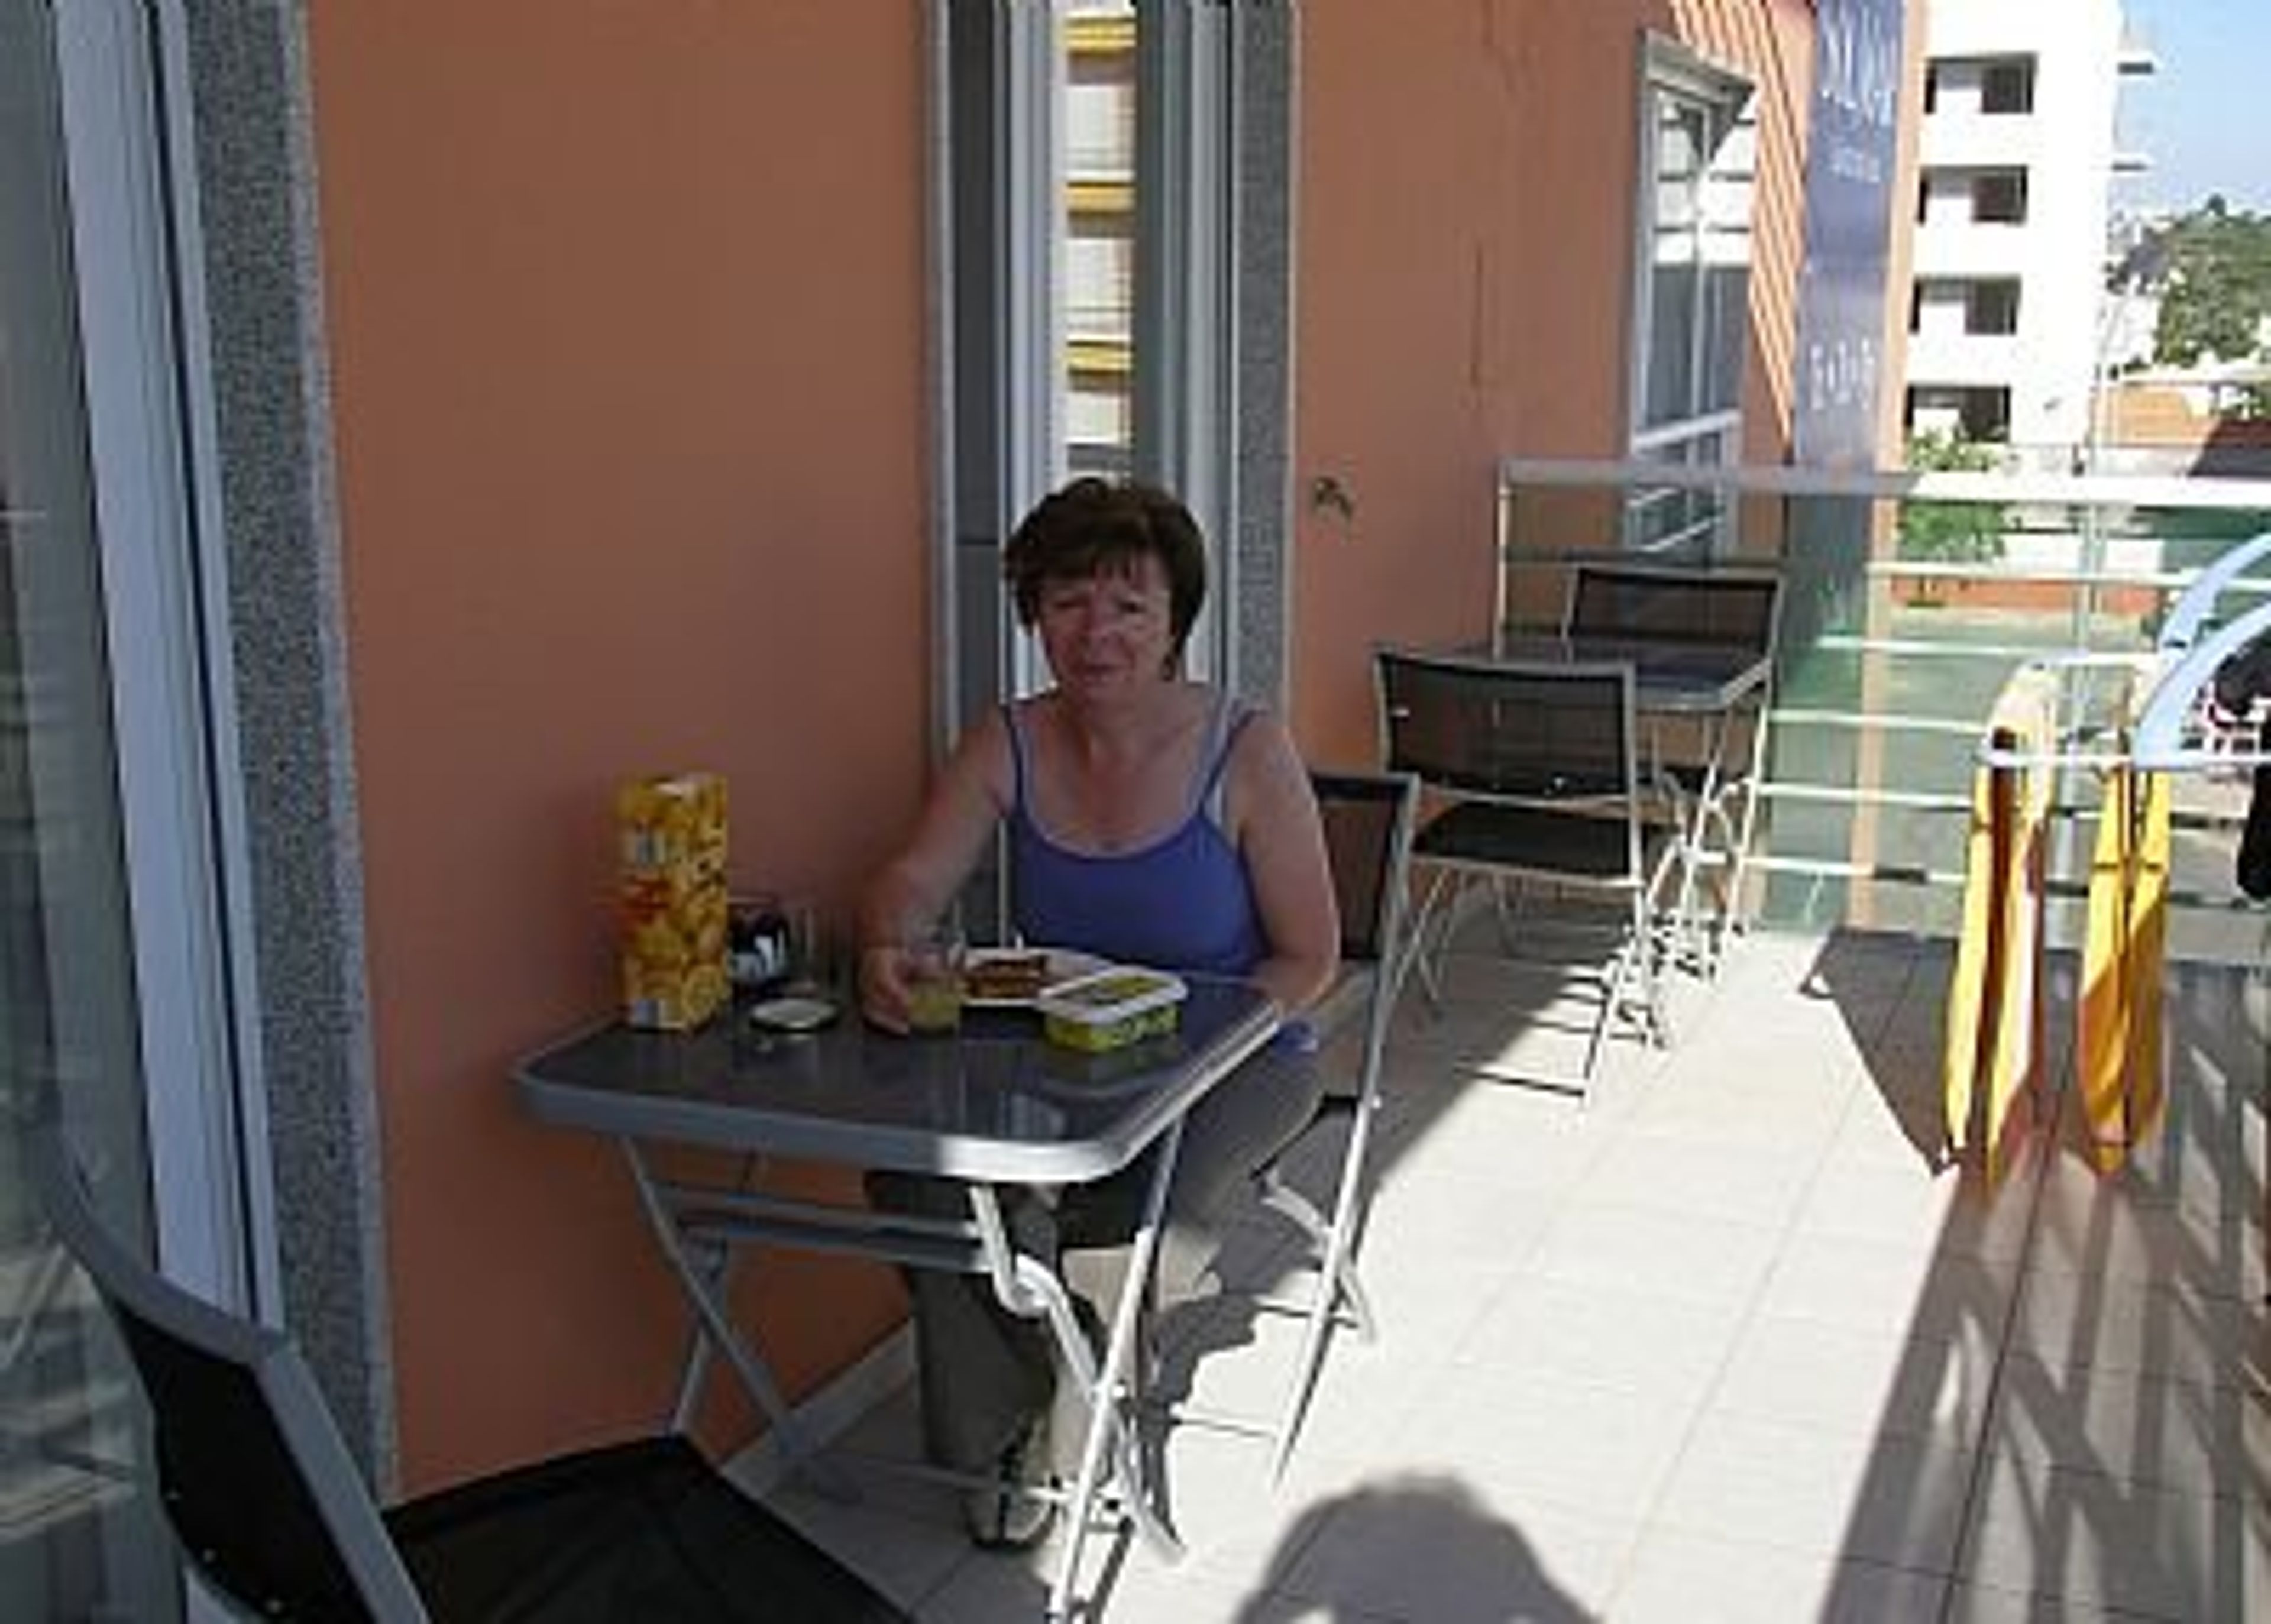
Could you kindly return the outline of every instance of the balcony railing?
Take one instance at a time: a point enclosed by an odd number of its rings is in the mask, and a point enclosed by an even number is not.
[[[1500,620],[1523,629],[1555,624],[1571,560],[1621,546],[1634,506],[1676,491],[1734,515],[1715,546],[1654,548],[1651,557],[1776,564],[1786,582],[1756,904],[1769,920],[1953,934],[1956,928],[1977,747],[1991,701],[2016,665],[2041,656],[2148,654],[2176,598],[2228,549],[2271,528],[2271,480],[1813,471],[1507,459],[1499,475]],[[2169,937],[2171,954],[2225,963],[2257,963],[2266,944],[2266,919],[2240,898],[2231,872],[2250,774],[2237,767],[2178,774]],[[2065,771],[2055,797],[2047,887],[2053,944],[2077,941],[2099,793],[2095,771]],[[2271,563],[2229,583],[2223,619],[2271,597]]]

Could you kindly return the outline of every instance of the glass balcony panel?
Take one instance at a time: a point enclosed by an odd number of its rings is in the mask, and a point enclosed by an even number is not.
[[[1762,913],[1768,922],[1952,933],[1957,928],[1972,789],[1984,719],[2011,672],[2030,657],[2148,655],[2182,589],[2236,543],[2271,530],[2271,484],[2223,481],[2212,488],[2195,482],[1971,476],[1916,498],[1902,476],[1840,480],[1792,470],[1718,469],[1673,447],[1606,474],[1602,465],[1510,461],[1500,493],[1500,620],[1516,627],[1553,624],[1573,557],[1615,545],[1613,512],[1645,535],[1717,511],[1733,533],[1731,562],[1780,570],[1787,583],[1761,833]],[[2237,766],[2175,774],[2169,948],[2174,957],[2257,963],[2265,947],[2264,922],[2241,905],[2231,870],[2250,774]],[[2095,770],[2081,764],[2059,773],[2049,825],[2047,925],[2053,948],[2078,942],[2100,791]],[[2081,731],[2112,718],[2114,672],[2069,679],[2069,723]],[[2223,619],[2271,597],[2271,560],[2228,587]]]

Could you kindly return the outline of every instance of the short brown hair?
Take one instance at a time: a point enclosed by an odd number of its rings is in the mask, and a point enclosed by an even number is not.
[[[1003,565],[1021,625],[1031,628],[1039,617],[1042,590],[1050,582],[1078,581],[1128,570],[1145,555],[1158,559],[1169,584],[1171,634],[1170,670],[1180,667],[1187,640],[1206,592],[1205,546],[1199,527],[1186,506],[1166,491],[1135,480],[1116,482],[1085,475],[1042,500],[1018,525],[1004,548]]]

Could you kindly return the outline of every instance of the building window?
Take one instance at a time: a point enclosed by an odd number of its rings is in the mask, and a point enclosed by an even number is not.
[[[1980,111],[1991,115],[2022,115],[2031,113],[2034,104],[2036,63],[2031,55],[1992,60],[1982,64],[1980,74]]]
[[[1918,279],[1912,289],[1910,331],[1917,335],[1947,337],[1957,332],[1972,336],[2006,336],[2016,332],[2021,297],[2021,282],[2014,278],[1958,279]]]
[[[933,637],[942,668],[931,719],[933,742],[942,750],[971,719],[1045,681],[1038,652],[1002,599],[999,548],[1021,515],[1071,472],[1130,473],[1175,489],[1218,545],[1223,568],[1188,648],[1192,673],[1277,698],[1284,622],[1262,592],[1282,585],[1285,533],[1283,415],[1258,404],[1291,397],[1284,335],[1292,145],[1284,129],[1292,34],[1284,8],[1092,0],[1009,5],[995,0],[933,0],[931,137],[936,146],[939,302],[947,324],[940,350]],[[1003,915],[998,863],[962,899],[980,930]]]
[[[1952,436],[1971,442],[2007,442],[2010,422],[2010,390],[2005,386],[1916,385],[1907,391],[1903,425],[1910,436],[1931,433]]]
[[[2029,214],[2029,179],[2025,168],[1975,168],[1937,167],[1925,170],[1919,179],[1916,213],[1918,225],[2025,224]]]
[[[1649,35],[1644,47],[1632,365],[1631,450],[1634,457],[1686,466],[1706,466],[1735,461],[1739,451],[1756,145],[1751,85],[1662,36]],[[1627,513],[1627,542],[1640,548],[1717,549],[1731,541],[1724,503],[1710,492],[1634,492]]]
[[[1924,89],[1924,111],[1927,115],[2022,115],[2032,113],[2035,97],[2036,60],[2030,54],[1993,57],[1943,57],[1927,63]]]
[[[2025,169],[1981,171],[1971,179],[1971,217],[1976,223],[2024,224],[2028,216],[2028,177]]]
[[[1966,288],[1965,331],[1969,335],[2010,335],[2017,332],[2021,286],[2017,279],[1986,279],[1970,282]]]

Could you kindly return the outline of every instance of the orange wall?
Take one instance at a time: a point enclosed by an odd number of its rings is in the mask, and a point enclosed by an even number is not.
[[[613,997],[609,793],[629,772],[707,765],[731,778],[737,880],[844,899],[904,827],[921,789],[926,670],[923,94],[920,10],[911,4],[724,5],[698,0],[403,0],[309,10],[404,1468],[413,1489],[541,1449],[650,1425],[668,1396],[684,1319],[609,1152],[518,1117],[505,1077],[511,1056]],[[1764,153],[1754,315],[1752,457],[1775,457],[1785,433],[1798,143],[1812,36],[1803,0],[1492,0],[1485,4],[1325,0],[1301,11],[1295,472],[1338,475],[1359,503],[1353,525],[1300,516],[1293,668],[1295,720],[1319,760],[1371,760],[1370,644],[1478,635],[1487,622],[1493,458],[1612,453],[1622,421],[1638,29],[1660,26],[1747,66],[1761,88]],[[880,1270],[793,1260],[768,1263],[749,1302],[793,1392],[840,1367],[897,1319],[897,1289]]]
[[[1493,469],[1500,455],[1602,457],[1622,453],[1641,30],[1655,27],[1745,71],[1760,92],[1761,150],[1746,401],[1749,460],[1780,461],[1787,441],[1813,25],[1806,0],[1499,0],[1384,5],[1328,0],[1302,10],[1297,197],[1296,489],[1323,473],[1339,478],[1357,503],[1353,522],[1299,511],[1292,666],[1296,727],[1316,759],[1352,764],[1377,760],[1367,649],[1379,641],[1449,643],[1486,635],[1493,596]]]
[[[915,5],[639,0],[395,0],[309,8],[346,594],[405,1481],[415,1489],[522,1454],[652,1425],[666,1403],[685,1322],[611,1150],[520,1118],[506,1078],[514,1054],[612,1000],[610,792],[625,774],[704,765],[730,776],[735,878],[843,899],[909,818],[923,778],[926,661],[922,44]],[[897,1287],[880,1270],[792,1263],[766,1271],[752,1303],[793,1390],[841,1366],[897,1319]]]

